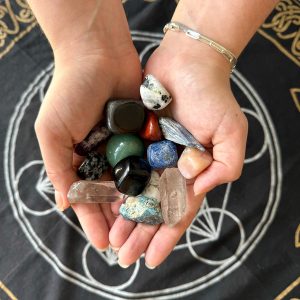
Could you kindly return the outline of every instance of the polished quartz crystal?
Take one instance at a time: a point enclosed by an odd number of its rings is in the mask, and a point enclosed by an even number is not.
[[[160,178],[159,186],[161,206],[163,218],[165,223],[170,226],[176,225],[182,218],[185,212],[187,192],[186,191],[186,180],[181,174],[178,168],[166,168]]]
[[[131,156],[124,159],[119,162],[113,169],[112,175],[115,182],[117,188],[121,193],[132,196],[136,196],[141,194],[147,185],[150,179],[151,173],[151,168],[147,161],[139,157],[135,156]]]
[[[107,126],[111,132],[115,134],[128,133],[136,133],[140,131],[143,125],[145,116],[145,108],[143,105],[142,101],[132,100],[110,100],[107,104],[106,108],[106,112]]]
[[[80,203],[107,203],[114,202],[118,200],[122,199],[123,195],[117,190],[113,181],[86,181],[82,180],[80,181],[74,182],[71,186],[67,195],[68,200],[71,204]]]
[[[172,119],[167,117],[160,117],[159,119],[159,123],[162,130],[163,136],[168,140],[172,141],[177,144],[180,144],[185,146],[199,149],[201,151],[205,151],[205,149],[195,138],[188,130],[179,123]]]

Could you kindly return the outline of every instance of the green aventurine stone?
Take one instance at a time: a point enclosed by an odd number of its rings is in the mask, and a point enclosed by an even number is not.
[[[109,140],[107,144],[106,151],[107,161],[108,159],[109,164],[113,167],[120,161],[125,158],[131,156],[136,156],[143,157],[144,151],[144,146],[142,141],[140,138],[133,134],[120,134],[118,135],[113,135]]]

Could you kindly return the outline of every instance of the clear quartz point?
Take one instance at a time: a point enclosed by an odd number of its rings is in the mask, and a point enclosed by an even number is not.
[[[115,185],[114,181],[90,181],[80,180],[72,184],[70,188],[67,196],[71,204],[80,203],[109,203],[117,201],[123,198],[123,194],[118,191]]]
[[[169,226],[173,226],[179,222],[185,213],[187,192],[186,191],[186,180],[181,174],[178,168],[166,168],[160,177],[159,186],[162,215],[165,223]]]

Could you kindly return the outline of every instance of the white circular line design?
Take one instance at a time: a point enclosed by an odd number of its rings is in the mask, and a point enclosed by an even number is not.
[[[267,149],[267,142],[265,138],[262,146],[259,152],[254,155],[251,157],[246,158],[244,161],[245,164],[251,163],[259,159],[263,156]],[[260,121],[258,114],[251,110],[250,109],[242,108],[242,111],[246,114],[248,114],[252,116],[260,123],[261,123],[261,119]],[[264,136],[266,134],[265,130],[264,132]],[[264,131],[264,126],[263,129]]]
[[[98,285],[103,288],[107,288],[108,287],[120,290],[124,289],[131,285],[134,281],[135,280],[139,270],[140,266],[140,260],[137,261],[135,265],[135,267],[133,273],[127,282],[124,283],[119,285],[105,285],[94,278],[90,272],[87,261],[87,254],[88,250],[92,247],[90,243],[87,243],[83,251],[82,256],[82,263],[84,270],[84,271],[88,278],[94,282]],[[98,251],[97,251],[100,255],[104,255]],[[109,253],[111,251],[110,249]]]
[[[240,233],[240,241],[235,253],[233,255],[234,257],[238,257],[238,255],[244,243],[245,239],[245,232],[241,222],[238,218],[238,217],[229,211],[220,209],[221,208],[209,208],[209,212],[217,212],[221,214],[223,214],[230,217],[233,221],[235,221],[238,226]],[[190,231],[188,229],[187,234],[187,239],[189,250],[193,256],[195,258],[198,260],[210,265],[220,265],[225,263],[231,259],[231,258],[224,259],[222,260],[214,260],[208,259],[198,255],[194,249],[192,244]],[[213,239],[211,240],[215,240],[217,239]]]
[[[263,216],[249,237],[245,238],[245,242],[240,247],[235,255],[228,259],[217,268],[211,272],[191,282],[164,289],[144,292],[135,293],[117,289],[113,290],[111,286],[104,285],[78,273],[65,266],[51,250],[46,246],[35,232],[26,216],[22,200],[17,196],[17,185],[20,175],[20,169],[16,177],[14,162],[14,157],[16,149],[16,141],[18,134],[20,123],[28,106],[36,93],[43,95],[41,87],[45,87],[46,82],[51,76],[53,65],[51,64],[48,68],[40,73],[34,81],[23,94],[15,109],[14,113],[10,120],[6,138],[4,156],[4,168],[5,182],[14,217],[18,222],[24,233],[35,249],[53,268],[59,276],[89,291],[110,299],[177,299],[195,293],[219,281],[239,267],[241,263],[245,260],[254,249],[257,244],[261,240],[274,218],[280,198],[282,180],[281,167],[281,158],[279,145],[274,127],[272,121],[264,104],[260,97],[248,81],[236,69],[232,75],[232,80],[244,94],[254,108],[254,114],[260,122],[264,130],[265,136],[265,146],[251,159],[257,160],[269,149],[271,178],[270,191],[265,210]],[[136,31],[132,33],[134,41],[153,43],[159,43],[163,35],[146,32],[140,32]],[[57,211],[55,212],[65,220],[67,224],[80,231],[65,215]],[[182,247],[177,246],[175,249],[180,251],[192,246],[189,244]],[[223,211],[227,216],[226,202],[219,211]],[[143,51],[140,60],[146,55],[147,51]],[[207,210],[216,210],[218,209],[207,206]],[[136,272],[135,277],[138,271],[139,267],[135,267]],[[148,45],[148,49],[153,48]],[[84,234],[80,234],[85,238]]]

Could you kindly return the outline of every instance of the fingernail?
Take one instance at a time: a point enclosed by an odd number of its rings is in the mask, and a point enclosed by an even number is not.
[[[120,248],[121,247],[116,247],[110,246],[112,250],[115,250],[113,251],[118,252]]]
[[[195,148],[192,148],[186,147],[182,154],[181,155],[179,160],[178,161],[178,168],[182,175],[187,179],[191,179],[197,176],[198,175],[211,164],[212,160],[212,158],[210,154],[206,151],[207,152],[202,152]]]
[[[63,212],[64,210],[63,200],[60,192],[59,192],[55,190],[55,197],[56,205],[58,209],[59,210]]]
[[[145,265],[148,269],[152,270],[156,268],[156,266],[152,266],[148,265],[145,261]]]
[[[119,259],[118,262],[119,266],[125,269],[129,267],[131,265],[126,265],[121,263]]]
[[[108,247],[104,248],[99,248],[97,249],[101,252],[104,252],[108,250],[110,248]]]
[[[194,186],[194,197],[204,197],[207,192],[211,190],[212,189],[208,189],[208,191],[204,190],[202,189],[204,188],[200,188],[200,189],[196,187],[196,189]]]

